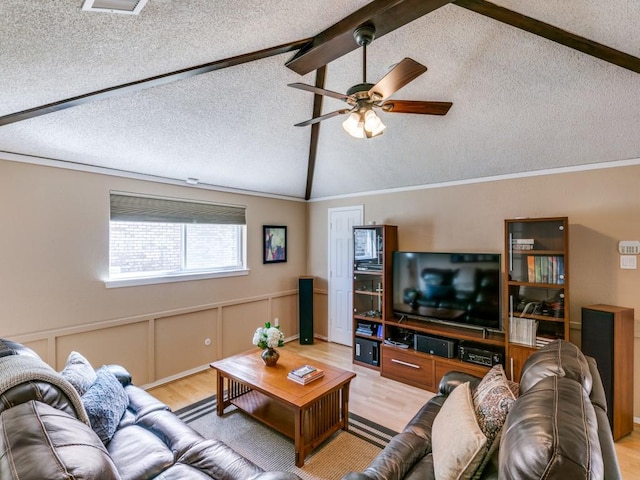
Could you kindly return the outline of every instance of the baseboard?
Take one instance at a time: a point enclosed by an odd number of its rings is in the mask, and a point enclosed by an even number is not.
[[[635,417],[633,418],[634,424],[635,424],[639,426],[640,426],[640,417]]]
[[[160,379],[148,384],[138,386],[143,389],[149,389],[163,385],[178,380],[182,379],[186,377],[206,370],[210,368],[209,364],[205,364],[207,365],[202,365],[183,372]]]

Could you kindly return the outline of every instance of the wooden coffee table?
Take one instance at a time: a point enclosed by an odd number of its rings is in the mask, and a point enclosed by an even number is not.
[[[226,407],[234,405],[247,414],[294,440],[296,466],[303,467],[305,457],[331,435],[340,429],[348,430],[348,406],[350,381],[355,377],[355,373],[315,361],[289,352],[284,347],[279,349],[280,359],[275,367],[267,367],[262,360],[260,350],[253,350],[220,360],[209,365],[217,371],[217,415],[222,416]],[[310,364],[325,371],[323,377],[304,386],[286,378],[288,374],[292,370],[306,364]]]

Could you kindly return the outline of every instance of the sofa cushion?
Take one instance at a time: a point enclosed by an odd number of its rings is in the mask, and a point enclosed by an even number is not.
[[[503,431],[500,445],[499,466],[501,478],[535,479],[546,478],[583,479],[603,478],[603,463],[601,449],[598,437],[598,425],[594,408],[580,383],[567,378],[556,376],[549,376],[541,380],[521,395],[509,413]]]
[[[487,453],[487,438],[478,424],[475,413],[469,383],[463,383],[452,392],[444,403],[433,423],[432,440],[433,444],[432,448],[435,477],[440,480],[451,479],[470,479],[476,471]]]
[[[0,475],[1,479],[37,480],[67,480],[71,478],[78,480],[112,480],[121,479],[103,444],[89,426],[70,415],[38,401],[32,400],[4,411],[0,416]]]
[[[404,480],[420,480],[433,479],[435,476],[433,462],[433,455],[430,453],[421,458],[419,461],[415,463],[411,469],[403,479]]]
[[[61,371],[61,375],[74,387],[81,397],[95,381],[97,377],[95,370],[87,359],[83,355],[73,350],[68,357],[64,369]]]
[[[174,464],[176,460],[176,455],[159,436],[140,426],[132,425],[125,427],[119,428],[113,436],[107,447],[113,461],[117,467],[123,480],[129,480],[153,478],[160,474]]]
[[[592,376],[590,372],[588,363],[585,357],[578,347],[571,343],[563,340],[557,340],[536,351],[535,355],[530,356],[525,363],[522,370],[520,382],[521,391],[525,392],[542,379],[548,376],[558,376],[570,378],[580,383],[583,387],[586,393],[590,394],[592,387]]]
[[[93,429],[105,444],[111,440],[128,405],[128,397],[122,385],[115,376],[106,367],[102,367],[97,372],[97,379],[85,393],[81,398]]]

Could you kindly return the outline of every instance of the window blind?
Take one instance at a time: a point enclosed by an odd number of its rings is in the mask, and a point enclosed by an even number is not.
[[[220,224],[246,225],[246,207],[163,198],[111,193],[110,198],[110,219],[114,221],[147,222],[182,223]]]

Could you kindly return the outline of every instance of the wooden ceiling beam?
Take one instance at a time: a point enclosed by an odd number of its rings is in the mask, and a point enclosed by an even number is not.
[[[6,125],[88,103],[134,92],[203,74],[229,67],[262,59],[273,56],[291,52],[297,50],[310,41],[310,38],[292,42],[273,47],[212,62],[132,82],[111,87],[81,95],[25,110],[0,117],[0,126]]]
[[[305,200],[309,200],[311,197],[317,153],[320,129],[320,122],[311,125],[311,132],[309,153],[306,185]],[[314,98],[312,118],[320,116],[322,112],[323,95],[315,94]],[[319,68],[316,72],[316,77],[315,86],[319,88],[324,88],[326,75],[326,65]]]
[[[287,67],[301,75],[309,73],[360,47],[353,38],[353,32],[357,27],[367,24],[374,25],[376,32],[376,39],[451,2],[451,0],[375,0],[373,1],[317,35],[290,60],[286,63]]]
[[[474,12],[547,39],[573,49],[640,74],[640,58],[635,57],[604,45],[566,31],[554,26],[494,4],[485,0],[456,0],[454,4]]]

